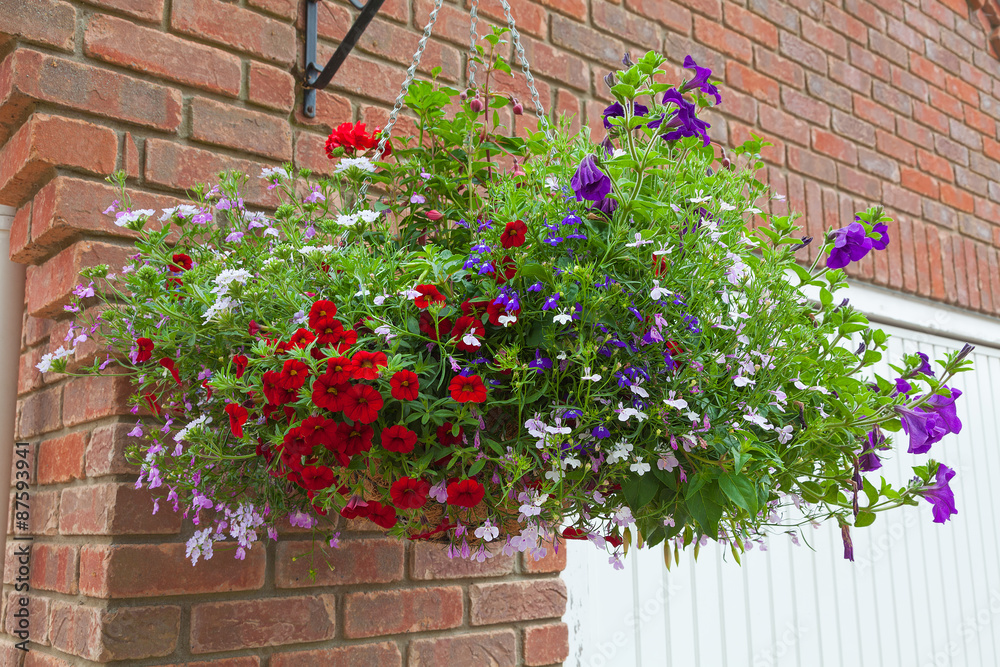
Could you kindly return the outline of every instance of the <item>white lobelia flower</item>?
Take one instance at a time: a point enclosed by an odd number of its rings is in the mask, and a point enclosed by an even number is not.
[[[667,405],[674,408],[679,410],[683,410],[688,408],[688,404],[686,400],[682,399],[674,399],[675,392],[671,391],[668,398],[663,401]]]
[[[481,342],[477,339],[473,333],[467,332],[463,337],[463,343],[469,346],[474,347],[481,347]]]
[[[545,180],[545,185],[550,191],[555,192],[559,190],[560,186],[559,181],[557,177],[553,175],[548,175]]]
[[[584,367],[584,374],[580,379],[585,380],[596,382],[602,380],[602,375],[591,372],[591,367]]]
[[[643,398],[648,398],[650,394],[639,384],[637,383],[629,386],[630,390],[635,394]]]
[[[629,466],[630,470],[641,476],[650,471],[651,465],[641,460],[639,460]]]
[[[553,318],[553,322],[560,324],[567,324],[572,321],[572,316],[569,310],[560,310]]]
[[[670,291],[660,287],[659,281],[654,279],[653,282],[654,286],[651,291],[650,295],[652,299],[657,300],[670,296]]]
[[[506,328],[511,324],[516,323],[518,319],[517,315],[513,314],[505,314],[499,316],[498,320],[501,325]]]
[[[625,408],[619,413],[618,417],[619,421],[625,422],[632,417],[636,417],[640,422],[644,421],[648,418],[647,414],[639,410],[632,408]]]
[[[688,201],[692,203],[703,203],[711,200],[713,196],[709,195],[705,195],[703,191],[699,190],[695,192],[696,197],[689,198]]]
[[[643,240],[641,233],[634,233],[634,242],[626,244],[626,247],[639,247],[647,244],[651,244],[654,242],[651,240]]]
[[[792,439],[793,433],[793,425],[787,425],[784,427],[775,429],[780,444],[786,444]]]
[[[719,207],[720,212],[727,212],[736,210],[736,207],[731,205],[721,199]]]

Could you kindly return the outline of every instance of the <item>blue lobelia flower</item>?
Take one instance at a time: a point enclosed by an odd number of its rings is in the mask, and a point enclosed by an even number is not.
[[[546,370],[551,369],[553,365],[550,358],[541,356],[539,350],[536,349],[535,355],[535,359],[528,364],[529,368],[535,368],[537,373],[542,373]]]
[[[577,201],[587,200],[598,202],[605,198],[612,190],[611,179],[597,167],[594,156],[588,154],[581,162],[571,180],[571,186],[575,194]]]
[[[546,311],[556,307],[561,296],[561,294],[557,292],[548,297],[545,301],[542,307],[542,311]]]

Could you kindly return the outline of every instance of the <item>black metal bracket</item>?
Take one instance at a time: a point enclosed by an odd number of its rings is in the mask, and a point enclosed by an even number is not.
[[[306,0],[306,40],[303,111],[306,118],[314,118],[316,114],[316,90],[325,88],[348,56],[385,0],[368,0],[364,5],[357,0],[350,0],[351,4],[361,11],[328,63],[320,70],[316,61],[318,18],[318,5],[321,0]]]

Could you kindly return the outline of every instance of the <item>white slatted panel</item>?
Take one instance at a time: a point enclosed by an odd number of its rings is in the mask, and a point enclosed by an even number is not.
[[[742,568],[733,562],[727,548],[709,544],[695,563],[690,552],[682,555],[681,566],[668,573],[662,563],[662,548],[630,553],[624,571],[614,571],[603,554],[587,543],[570,543],[565,578],[571,595],[566,620],[570,627],[571,655],[566,664],[573,667],[844,667],[978,667],[1000,664],[1000,502],[993,486],[1000,473],[1000,350],[980,347],[973,354],[976,370],[953,383],[965,393],[958,403],[964,431],[934,446],[930,453],[958,472],[952,482],[959,513],[945,526],[932,523],[930,503],[881,515],[870,528],[853,530],[856,563],[845,562],[837,525],[808,530],[806,537],[814,549],[794,546],[784,535],[770,538],[767,553],[755,549],[744,556]],[[897,362],[904,352],[924,351],[934,357],[961,346],[960,342],[894,327],[884,327],[890,334],[890,359]],[[909,466],[928,458],[907,455],[904,435],[880,472],[897,483],[910,476]],[[891,372],[884,364],[877,370],[887,377]]]

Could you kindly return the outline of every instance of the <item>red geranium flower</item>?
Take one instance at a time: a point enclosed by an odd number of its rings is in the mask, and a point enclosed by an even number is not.
[[[414,509],[422,507],[426,502],[428,493],[431,487],[427,481],[406,477],[402,477],[391,485],[390,490],[390,495],[394,504],[401,509]]]
[[[447,485],[447,502],[449,505],[472,508],[481,502],[485,494],[485,487],[472,478],[464,480],[452,482]]]
[[[389,529],[396,525],[397,521],[397,515],[395,509],[391,506],[383,506],[380,502],[373,501],[368,503],[368,518],[374,523],[385,529]]]
[[[402,425],[395,425],[383,430],[381,436],[382,444],[383,448],[389,451],[400,453],[408,453],[412,451],[418,438],[416,433]]]
[[[527,229],[527,225],[521,220],[517,220],[507,223],[501,237],[501,242],[504,248],[519,247],[525,243]]]
[[[345,382],[337,382],[334,378],[326,374],[317,379],[312,386],[312,397],[313,403],[320,407],[333,412],[338,412],[344,409],[347,399],[347,393],[351,386]]]
[[[350,381],[354,373],[357,369],[353,362],[344,356],[330,358],[327,362],[327,367],[323,377],[325,377],[336,383],[342,383]]]
[[[498,285],[503,284],[514,277],[516,274],[516,267],[515,263],[510,256],[505,256],[500,262],[496,272],[495,279]]]
[[[340,422],[337,427],[337,439],[336,448],[348,456],[353,456],[356,454],[369,451],[371,449],[374,432],[372,428],[366,424],[356,423],[352,426],[346,422]]]
[[[472,375],[467,377],[457,376],[450,381],[449,388],[453,400],[460,402],[466,402],[481,403],[485,401],[487,397],[487,390],[482,381],[479,375]]]
[[[320,490],[328,488],[334,484],[334,473],[329,467],[321,465],[304,467],[300,472],[302,480],[301,484],[305,489],[313,491]]]
[[[385,367],[387,364],[387,359],[385,354],[381,352],[370,352],[362,350],[357,352],[350,360],[356,368],[352,375],[353,379],[364,380],[371,380],[377,378],[379,373],[378,366]]]
[[[304,385],[309,376],[309,370],[307,365],[303,362],[297,359],[290,359],[285,361],[277,383],[280,387],[290,392],[295,392]]]
[[[143,337],[136,340],[137,350],[136,363],[142,363],[150,361],[154,345],[151,339]]]
[[[668,263],[666,255],[654,255],[652,264],[655,277],[666,273],[668,267]]]
[[[427,308],[432,303],[444,303],[446,299],[444,295],[441,294],[436,286],[428,284],[416,285],[415,291],[419,292],[422,295],[415,298],[414,303],[418,308],[423,309]]]
[[[177,253],[172,255],[173,264],[170,265],[169,270],[175,272],[179,272],[183,270],[189,270],[192,268],[193,264],[192,258],[188,255],[183,253]]]
[[[377,147],[378,141],[379,127],[371,134],[367,133],[364,121],[353,124],[346,122],[334,129],[328,137],[325,145],[326,153],[333,160],[333,150],[337,148],[343,148],[346,154],[353,155],[359,148],[363,151]],[[384,157],[389,155],[388,144]]]
[[[420,332],[436,341],[448,336],[452,329],[452,321],[448,318],[438,319],[436,329],[434,318],[428,311],[422,311],[419,316],[418,325]]]
[[[464,434],[464,427],[459,427],[458,435],[453,435],[452,433],[454,425],[450,422],[445,422],[442,426],[438,427],[436,431],[437,438],[441,445],[446,446],[450,446],[455,445],[461,442]]]
[[[276,371],[268,371],[262,376],[263,390],[266,398],[268,402],[274,405],[283,405],[295,400],[295,393],[284,389],[278,384],[282,374]]]
[[[248,363],[248,358],[244,355],[238,355],[233,357],[233,362],[236,368],[236,378],[239,379],[243,376],[246,370]]]
[[[332,302],[328,300],[316,300],[313,304],[309,312],[309,323],[310,327],[316,330],[319,322],[331,319],[337,314],[337,306]]]
[[[320,445],[327,449],[332,449],[337,437],[336,433],[337,421],[318,415],[314,415],[305,419],[299,427],[300,431],[307,441],[314,447]]]
[[[508,310],[506,306],[499,304],[492,300],[487,306],[487,312],[490,323],[497,326],[500,326],[499,317],[502,315],[517,315],[520,313],[520,309],[512,310]]]
[[[358,384],[351,387],[347,392],[343,409],[345,416],[354,422],[360,422],[364,424],[370,424],[376,420],[384,402],[382,395],[371,386]]]
[[[419,380],[417,375],[411,371],[407,370],[400,370],[394,374],[390,380],[391,392],[392,397],[401,401],[411,401],[418,399],[419,387]]]
[[[168,357],[164,357],[159,360],[159,364],[169,370],[174,379],[178,384],[182,383],[178,372],[176,368],[175,361]]]
[[[248,326],[248,332],[251,337],[256,337],[259,332],[262,328],[253,320],[251,320]]]
[[[485,327],[477,317],[464,316],[458,318],[452,331],[452,339],[455,343],[457,348],[462,351],[473,352],[477,351],[482,345],[474,345],[464,342],[464,338],[467,333],[470,333],[478,338],[482,337],[485,331]]]
[[[228,416],[232,433],[239,438],[243,438],[243,426],[246,422],[248,418],[248,412],[246,408],[238,404],[233,403],[229,403],[225,406],[224,410]]]

